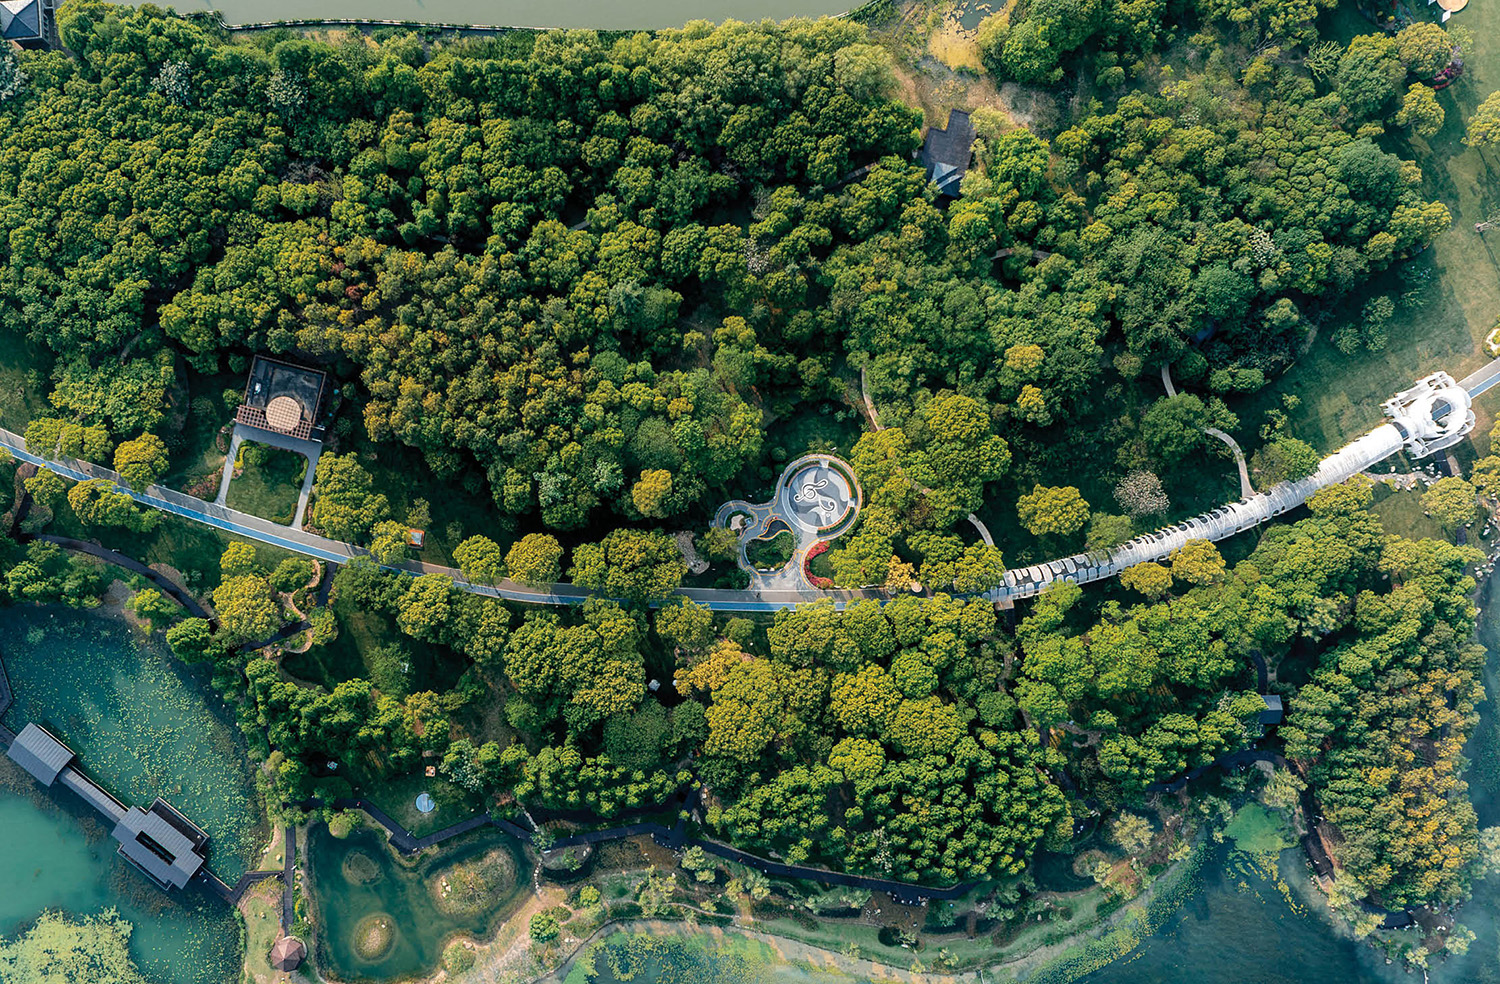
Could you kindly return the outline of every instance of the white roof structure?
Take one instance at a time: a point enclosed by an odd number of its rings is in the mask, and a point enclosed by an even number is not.
[[[1222,540],[1251,528],[1295,508],[1319,490],[1343,482],[1405,448],[1412,457],[1421,458],[1454,445],[1472,430],[1475,421],[1470,394],[1444,371],[1425,377],[1381,406],[1390,420],[1323,459],[1314,474],[1294,482],[1281,482],[1269,489],[1165,528],[1135,538],[1110,550],[1085,553],[1006,572],[1003,583],[988,594],[993,601],[1012,600],[1035,596],[1057,581],[1087,583],[1111,577],[1138,563],[1163,560],[1194,539]]]

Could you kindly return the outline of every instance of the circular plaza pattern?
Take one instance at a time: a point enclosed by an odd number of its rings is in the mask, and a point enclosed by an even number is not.
[[[795,462],[787,469],[779,486],[781,515],[802,529],[815,532],[833,530],[856,508],[856,496],[847,470],[834,464],[834,459],[824,457],[808,462]]]

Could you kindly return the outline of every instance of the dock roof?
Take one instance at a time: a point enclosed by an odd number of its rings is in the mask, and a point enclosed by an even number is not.
[[[205,858],[197,852],[198,847],[153,804],[151,812],[132,807],[110,835],[121,845],[118,851],[163,888],[185,886],[204,864]]]
[[[33,722],[26,725],[13,742],[7,753],[9,757],[45,786],[51,787],[58,776],[75,758],[74,752],[44,728]]]

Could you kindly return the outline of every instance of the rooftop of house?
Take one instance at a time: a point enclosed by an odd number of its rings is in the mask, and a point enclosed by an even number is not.
[[[244,399],[236,414],[239,423],[304,439],[317,439],[322,432],[317,422],[326,382],[326,374],[321,371],[258,356],[252,362],[247,381]]]
[[[943,194],[953,197],[958,197],[960,183],[971,161],[974,133],[969,113],[958,110],[951,110],[945,128],[929,128],[920,155],[920,159],[930,178]]]
[[[205,864],[207,836],[168,804],[158,798],[147,811],[132,806],[110,835],[120,844],[119,852],[162,888],[184,887]]]
[[[41,0],[0,0],[0,35],[3,39],[19,41],[39,39],[43,37],[43,17]]]

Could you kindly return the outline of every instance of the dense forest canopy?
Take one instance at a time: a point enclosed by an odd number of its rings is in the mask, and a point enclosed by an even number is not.
[[[1448,227],[1447,209],[1420,196],[1418,168],[1390,152],[1384,128],[1426,118],[1397,84],[1436,63],[1430,38],[1364,39],[1283,62],[1266,45],[1307,45],[1317,5],[1203,5],[1203,23],[1232,20],[1244,46],[1207,44],[1184,72],[1148,72],[1142,59],[1179,5],[1022,2],[981,38],[994,72],[1045,83],[1098,31],[1098,93],[1049,139],[980,113],[975,165],[957,201],[942,201],[913,157],[924,120],[896,100],[890,58],[855,22],[730,24],[616,37],[568,31],[432,46],[405,32],[326,43],[275,31],[240,41],[157,9],[70,0],[58,17],[67,52],[26,53],[0,100],[0,323],[50,354],[50,409],[25,429],[31,448],[112,463],[137,487],[164,475],[183,376],[235,369],[261,351],[327,367],[368,439],[417,448],[437,477],[490,491],[496,509],[531,529],[511,545],[469,536],[453,556],[471,580],[573,581],[602,594],[576,609],[519,611],[432,574],[403,581],[360,561],[338,571],[331,607],[311,612],[310,647],[329,647],[352,612],[387,631],[356,673],[314,684],[240,648],[281,628],[284,596],[307,588],[305,561],[265,569],[249,548],[225,551],[212,597],[220,626],[187,618],[167,633],[179,655],[214,661],[278,804],[349,792],[345,773],[382,781],[434,759],[447,782],[477,796],[606,815],[658,806],[693,783],[707,791],[706,825],[742,845],[873,875],[944,882],[1017,875],[1039,845],[1064,846],[1089,812],[1140,803],[1172,780],[1262,737],[1251,660],[1314,666],[1281,733],[1343,837],[1338,856],[1356,895],[1393,905],[1458,901],[1474,869],[1476,824],[1457,773],[1479,690],[1468,549],[1386,535],[1362,486],[1328,490],[1304,517],[1224,556],[1206,542],[1128,572],[1107,594],[1057,586],[1006,627],[977,595],[1003,576],[1001,552],[953,532],[1004,481],[1018,488],[1021,522],[1046,545],[1110,546],[1168,507],[1160,477],[1196,450],[1208,426],[1234,427],[1225,397],[1258,389],[1294,359],[1316,313]],[[775,420],[852,409],[867,385],[884,426],[850,440],[865,510],[829,561],[842,585],[924,585],[928,594],[724,620],[684,600],[650,610],[683,579],[684,561],[659,524],[701,525],[708,508],[766,483],[789,452],[766,439]],[[321,459],[310,522],[389,561],[404,555],[406,532],[357,454],[343,447]],[[7,544],[7,598],[81,603],[100,589],[97,569],[47,543]],[[160,521],[106,481],[67,484],[45,470],[24,482],[41,511],[145,535]],[[1282,434],[1256,456],[1261,479],[1308,474],[1319,452]],[[1082,460],[1104,471],[1125,515],[1096,514],[1070,479]],[[1134,401],[1135,381],[1166,367],[1190,393]],[[547,532],[612,527],[570,551]],[[1379,347],[1374,328],[1339,342]]]
[[[946,529],[1011,457],[924,467],[942,434],[926,404],[949,393],[977,401],[981,429],[1017,451],[1018,479],[1043,481],[1058,429],[1104,412],[1109,384],[1165,362],[1218,394],[1253,389],[1287,365],[1307,327],[1303,308],[1320,296],[1341,294],[1448,224],[1447,211],[1416,194],[1416,170],[1380,148],[1342,94],[1277,65],[1238,80],[1220,56],[1184,79],[1091,108],[1052,141],[986,124],[965,198],[946,211],[911,158],[922,120],[893,99],[890,59],[850,21],[708,26],[612,39],[575,31],[427,48],[411,35],[328,44],[273,34],[236,44],[148,5],[135,12],[84,1],[64,8],[61,35],[74,54],[25,55],[26,83],[0,114],[0,221],[9,244],[0,318],[57,353],[56,416],[125,439],[159,424],[175,351],[206,372],[247,351],[291,354],[353,376],[368,435],[417,447],[442,478],[482,468],[498,509],[561,529],[581,528],[600,509],[655,521],[714,504],[770,474],[765,422],[843,399],[859,366],[897,434],[866,457],[931,476],[940,496],[958,471],[972,484],[952,502],[897,501],[839,570],[846,583],[883,582],[890,544],[918,563],[934,551],[902,535]],[[1068,433],[1119,471],[1170,464],[1181,448],[1154,439],[1149,419]]]

